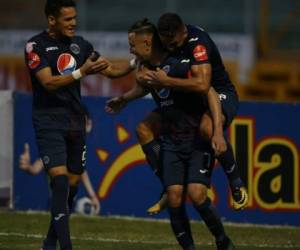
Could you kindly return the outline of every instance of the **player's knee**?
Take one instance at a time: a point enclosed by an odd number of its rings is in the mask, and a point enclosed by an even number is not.
[[[198,205],[200,205],[206,200],[207,196],[207,190],[206,186],[205,186],[201,184],[189,184],[188,187],[188,194],[193,204],[200,206]]]
[[[140,123],[136,126],[136,132],[139,139],[139,140],[143,142],[144,141],[152,140],[154,136],[153,137],[153,133],[151,129],[146,123],[142,122]]]
[[[182,190],[178,189],[168,189],[167,193],[168,199],[168,205],[171,207],[179,207],[181,205],[182,201],[182,194],[183,196]]]
[[[81,176],[79,175],[69,175],[68,177],[69,181],[69,185],[72,186],[78,186],[81,180]]]

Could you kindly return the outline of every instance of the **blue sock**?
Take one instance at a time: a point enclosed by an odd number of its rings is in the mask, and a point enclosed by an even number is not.
[[[72,213],[73,211],[74,199],[77,194],[78,190],[78,186],[77,185],[75,186],[69,186],[69,192],[68,201],[69,213]]]
[[[199,206],[194,205],[195,208],[199,213],[201,217],[210,231],[215,237],[217,241],[221,241],[226,237],[223,225],[219,216],[215,208],[211,202],[209,198],[207,198],[204,203],[203,203]]]
[[[222,166],[229,182],[231,189],[234,190],[243,186],[243,183],[240,177],[240,175],[238,167],[234,157],[234,155],[232,147],[226,138],[227,151],[221,155],[219,156],[217,156],[217,158],[219,162]]]
[[[173,207],[168,207],[168,210],[170,217],[171,226],[175,236],[178,242],[183,248],[184,249],[192,249],[191,247],[195,246],[194,245],[189,222],[187,223],[188,218],[185,209],[184,205],[180,206],[182,207],[171,208]]]
[[[69,223],[69,212],[68,205],[69,183],[67,175],[59,175],[52,178],[52,184],[51,182],[52,190],[52,201],[51,212],[53,223],[57,236],[60,246],[61,250],[68,250],[72,249],[72,246],[70,238]]]

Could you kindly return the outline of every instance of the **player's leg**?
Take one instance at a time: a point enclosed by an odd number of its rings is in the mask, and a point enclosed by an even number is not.
[[[214,158],[211,152],[202,151],[195,150],[192,154],[188,162],[188,179],[187,177],[188,185],[187,192],[194,206],[194,207],[201,217],[212,234],[215,238],[217,246],[217,249],[227,250],[234,249],[234,247],[231,241],[226,234],[222,223],[220,217],[217,212],[216,209],[207,195],[207,189],[210,185],[210,179],[214,162]]]
[[[61,249],[66,250],[71,250],[72,246],[70,237],[69,222],[68,196],[69,192],[69,184],[67,167],[64,165],[58,166],[52,168],[47,171],[51,179],[52,198],[51,213],[51,225],[53,226]],[[44,250],[47,245],[45,240],[44,245]],[[50,225],[49,230],[53,230]]]
[[[155,174],[160,180],[162,183],[162,169],[159,165],[159,161],[160,143],[158,137],[160,131],[161,121],[161,117],[158,111],[154,110],[141,122],[137,125],[136,130],[138,139],[143,151],[145,154],[148,163]],[[148,207],[147,211],[150,215],[157,214],[166,207],[167,203],[167,197],[164,191],[163,191],[158,202],[157,202],[149,208]]]
[[[147,161],[155,174],[157,175],[160,180],[161,180],[162,176],[161,175],[161,170],[159,166],[159,157],[160,145],[159,140],[158,140],[156,135],[159,134],[160,127],[161,121],[161,117],[159,113],[155,111],[153,111],[147,115],[145,119],[136,126],[136,131],[138,140],[146,157]]]
[[[81,180],[81,174],[84,172],[86,163],[86,146],[85,142],[86,136],[85,131],[73,131],[68,134],[66,138],[67,148],[67,166],[69,174],[69,191],[70,189],[68,200],[68,205],[70,213],[72,213],[74,200],[77,194],[78,190],[78,186]]]
[[[194,250],[194,242],[192,236],[191,229],[188,216],[187,215],[185,207],[185,195],[184,188],[185,170],[184,164],[181,160],[176,153],[169,151],[163,151],[162,154],[162,159],[164,171],[163,172],[163,176],[165,187],[167,191],[168,207],[168,211],[170,219],[171,226],[174,234],[179,244],[186,250]]]
[[[235,159],[232,147],[227,138],[225,138],[227,147],[227,150],[222,154],[216,157],[219,162],[223,168],[229,182],[232,193],[233,199],[233,204],[235,209],[238,210],[243,208],[247,205],[248,199],[247,191],[241,178],[238,166]],[[222,111],[223,115],[222,116],[224,128],[228,127],[234,118],[236,114],[238,106],[238,100],[236,95],[233,91],[233,93],[227,93],[221,95],[226,99],[221,99]],[[200,126],[200,133],[201,137],[206,139],[210,141],[212,137],[213,131],[213,124],[211,116],[209,113],[205,113],[202,118]]]
[[[56,249],[56,243],[58,239],[61,249],[72,249],[69,230],[69,213],[67,204],[69,189],[68,174],[66,164],[66,147],[64,138],[65,134],[63,131],[55,130],[44,130],[40,131],[36,131],[36,137],[41,159],[42,159],[45,170],[50,178],[51,198],[51,220],[46,238],[43,243],[43,249],[47,249],[49,250]]]

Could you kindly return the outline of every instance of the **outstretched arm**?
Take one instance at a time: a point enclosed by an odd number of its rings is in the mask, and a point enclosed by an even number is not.
[[[131,59],[130,61],[125,61],[127,62],[122,61],[116,62],[113,63],[109,62],[109,65],[106,69],[101,71],[100,73],[105,76],[109,78],[118,78],[127,75],[131,72],[136,68],[136,64],[135,59]]]
[[[31,164],[30,151],[30,147],[28,143],[25,143],[24,146],[24,150],[22,154],[20,155],[19,160],[19,168],[24,171],[25,171],[30,174],[35,175],[36,175],[41,172],[41,171],[43,168],[43,163],[41,159],[37,159],[33,164]]]
[[[100,210],[100,202],[95,192],[88,175],[87,172],[88,171],[84,171],[82,175],[81,174],[82,180],[82,181],[87,192],[92,202],[93,207],[94,206],[96,214],[98,214]]]
[[[211,140],[212,147],[217,155],[219,155],[225,152],[227,148],[225,140],[223,134],[223,129],[222,114],[221,105],[218,93],[215,91],[213,87],[210,87],[208,93],[208,100],[209,108],[211,113],[213,124],[213,134]]]
[[[142,85],[136,84],[136,86],[132,89],[125,93],[121,96],[112,98],[110,99],[106,102],[105,111],[109,113],[114,114],[120,112],[127,104],[129,102],[144,96],[149,93],[141,86]]]

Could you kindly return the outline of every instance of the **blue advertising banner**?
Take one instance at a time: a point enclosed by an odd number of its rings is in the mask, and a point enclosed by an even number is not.
[[[223,169],[217,164],[214,170],[212,180],[212,187],[209,194],[221,215],[226,221],[268,224],[286,224],[300,226],[299,163],[299,155],[300,135],[298,131],[300,127],[300,105],[271,103],[250,103],[242,102],[240,108],[239,113],[228,130],[228,135],[234,149],[242,177],[246,184],[249,194],[249,206],[241,212],[233,211],[231,196]],[[135,127],[154,107],[154,102],[149,99],[138,100],[130,104],[118,115],[111,115],[104,112],[104,104],[107,99],[96,97],[84,97],[83,101],[89,110],[93,123],[92,131],[87,135],[87,170],[101,203],[101,215],[119,215],[147,217],[146,209],[158,199],[162,189],[161,185],[145,161],[144,155],[137,141],[135,133]],[[31,176],[19,169],[18,162],[26,142],[31,146],[31,162],[38,158],[38,154],[31,119],[31,95],[16,93],[14,97],[14,146],[14,208],[22,210],[46,210],[49,206],[49,195],[46,175],[43,172],[35,176]],[[187,200],[189,214],[192,219],[199,218]],[[163,212],[154,218],[167,218],[167,213]],[[79,196],[87,196],[86,192],[82,186]]]

